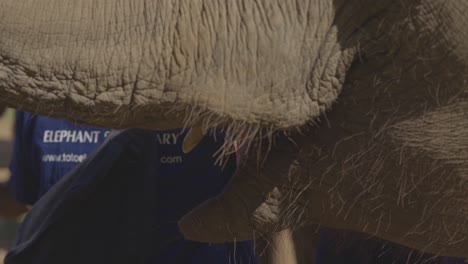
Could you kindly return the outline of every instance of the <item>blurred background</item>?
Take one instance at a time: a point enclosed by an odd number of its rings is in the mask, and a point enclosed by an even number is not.
[[[0,264],[3,264],[3,260],[10,243],[13,237],[19,221],[26,210],[23,206],[15,202],[9,191],[8,187],[9,171],[8,166],[10,161],[13,144],[14,120],[14,110],[8,109],[2,113],[2,109],[0,109]]]

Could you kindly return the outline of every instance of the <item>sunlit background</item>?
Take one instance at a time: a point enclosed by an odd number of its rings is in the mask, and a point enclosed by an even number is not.
[[[3,264],[4,257],[11,241],[24,208],[15,202],[8,191],[7,182],[8,184],[9,172],[8,165],[11,157],[11,153],[13,142],[14,110],[8,109],[0,118],[0,264]]]

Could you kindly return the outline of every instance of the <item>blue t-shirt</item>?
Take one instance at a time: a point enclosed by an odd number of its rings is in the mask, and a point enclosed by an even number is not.
[[[177,222],[180,218],[201,203],[212,197],[219,195],[229,180],[236,167],[236,161],[233,155],[224,167],[215,165],[215,154],[222,144],[222,135],[216,135],[216,140],[210,137],[205,137],[199,145],[188,154],[182,153],[182,142],[186,133],[179,130],[171,130],[162,132],[155,132],[155,139],[158,143],[159,148],[157,160],[157,170],[161,173],[158,179],[157,193],[158,201],[167,201],[158,203],[157,210],[161,227],[160,236],[174,239],[175,234],[178,238],[165,245],[154,258],[153,263],[256,263],[253,242],[245,242],[217,244],[209,244],[190,241],[185,240],[179,232]],[[173,262],[176,255],[177,262]]]
[[[58,181],[78,164],[88,157],[104,140],[110,132],[108,129],[103,129],[80,125],[65,120],[57,119],[53,119],[46,117],[18,111],[16,115],[15,136],[13,155],[10,165],[11,174],[10,185],[18,201],[28,204],[33,204]]]
[[[182,142],[185,134],[178,130],[151,132],[158,148],[158,155],[154,157],[158,174],[156,190],[156,208],[151,209],[157,213],[158,236],[160,241],[166,241],[163,246],[157,245],[154,255],[144,263],[256,263],[253,242],[245,242],[217,244],[210,244],[194,242],[185,240],[178,230],[177,221],[185,214],[202,202],[220,193],[235,169],[235,158],[231,157],[224,169],[214,165],[215,160],[213,156],[222,144],[219,136],[217,140],[206,137],[201,144],[188,154],[182,153]],[[17,116],[16,134],[14,156],[11,165],[12,173],[11,186],[18,199],[26,203],[32,204],[68,172],[91,153],[108,136],[108,130],[76,125],[64,120],[46,118],[20,112]]]

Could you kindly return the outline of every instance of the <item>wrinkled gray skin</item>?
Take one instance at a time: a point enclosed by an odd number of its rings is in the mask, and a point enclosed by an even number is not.
[[[16,108],[99,126],[163,129],[201,124],[206,127],[217,127],[227,132],[226,152],[233,151],[233,141],[247,149],[245,142],[253,142],[243,158],[243,165],[221,197],[209,201],[180,221],[181,230],[190,239],[213,242],[248,239],[276,230],[311,223],[364,232],[417,249],[443,255],[468,256],[468,48],[468,2],[464,0],[297,0],[178,1],[174,0],[23,0],[0,0],[0,102]]]

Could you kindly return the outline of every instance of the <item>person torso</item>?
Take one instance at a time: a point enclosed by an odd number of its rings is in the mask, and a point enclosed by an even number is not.
[[[64,120],[32,115],[25,115],[26,126],[25,133],[30,133],[31,141],[31,162],[32,172],[37,174],[39,181],[39,197],[49,190],[51,187],[76,166],[90,156],[93,151],[102,143],[110,132],[109,129],[98,128],[81,125]]]
[[[213,165],[216,161],[216,153],[222,145],[222,134],[211,137],[206,137],[194,150],[187,154],[182,152],[182,143],[186,133],[180,129],[164,131],[156,131],[152,132],[158,147],[158,156],[153,158],[157,165],[157,208],[149,209],[157,211],[161,240],[170,240],[163,249],[159,248],[147,263],[256,263],[253,242],[214,244],[199,243],[185,240],[180,233],[177,227],[177,220],[202,202],[219,194],[229,180],[236,168],[235,156],[220,165]],[[23,138],[30,138],[31,150],[31,166],[33,171],[39,179],[39,198],[77,165],[92,154],[97,147],[104,142],[111,130],[75,124],[65,120],[48,118],[24,113]]]

